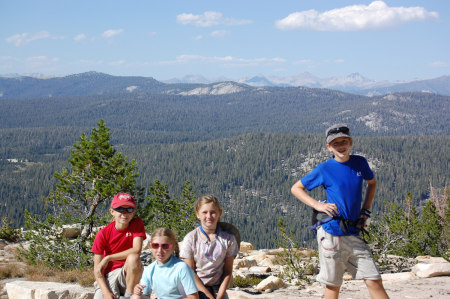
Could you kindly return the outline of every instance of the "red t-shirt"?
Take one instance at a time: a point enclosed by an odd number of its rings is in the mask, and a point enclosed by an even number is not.
[[[115,227],[115,221],[112,222],[98,232],[95,238],[92,248],[93,253],[105,256],[124,251],[133,247],[133,239],[136,237],[141,237],[146,240],[145,227],[141,218],[133,218],[126,229],[122,230],[117,230]],[[103,273],[104,275],[118,268],[122,268],[126,260],[115,260],[110,262],[109,262]]]

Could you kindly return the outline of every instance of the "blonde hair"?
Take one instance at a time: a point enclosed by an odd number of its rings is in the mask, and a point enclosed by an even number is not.
[[[175,256],[178,257],[179,257],[179,248],[177,239],[176,235],[172,230],[168,228],[162,227],[163,228],[159,228],[155,229],[151,235],[151,242],[157,237],[167,237],[172,245],[174,249]]]
[[[215,196],[208,194],[203,196],[202,196],[197,199],[194,204],[194,209],[195,213],[199,213],[198,212],[202,206],[206,204],[213,203],[214,206],[221,211],[222,211],[219,201]]]

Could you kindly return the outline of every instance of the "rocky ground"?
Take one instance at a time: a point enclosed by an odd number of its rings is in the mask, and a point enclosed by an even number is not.
[[[450,298],[450,276],[446,276],[427,278],[415,278],[408,280],[397,280],[392,276],[384,280],[384,286],[390,298],[401,299],[406,298],[411,299],[415,298],[420,299],[430,298],[437,299],[446,299]],[[280,289],[270,293],[253,294],[242,291],[230,290],[229,293],[231,299],[259,298],[274,299],[317,299],[322,298],[324,289],[319,283],[315,283],[303,289],[298,289],[291,287]],[[341,289],[340,295],[339,299],[356,299],[371,298],[363,281],[357,280],[345,281]]]
[[[413,263],[424,265],[419,270],[415,264],[415,268],[405,269],[397,273],[387,273],[382,275],[385,288],[391,298],[450,298],[450,264],[441,258],[419,257]],[[273,284],[264,286],[260,285],[245,289],[233,288],[228,291],[230,299],[239,299],[264,298],[271,299],[290,298],[309,299],[322,298],[324,287],[320,284],[315,282],[298,287],[281,282],[282,286]],[[282,249],[266,250],[253,250],[251,244],[247,244],[248,248],[241,246],[241,251],[234,264],[234,276],[258,275],[262,277],[268,277],[276,280],[276,274],[283,266],[277,264],[276,254]],[[341,289],[340,299],[353,299],[370,298],[368,291],[363,281],[359,280],[353,280],[348,276]],[[0,242],[0,266],[7,266],[17,262],[14,258],[14,245],[8,245]],[[0,279],[0,299],[23,298],[19,297],[8,297],[5,286],[6,283],[16,284],[20,287],[28,284],[17,277],[8,279]],[[310,249],[301,249],[300,252],[310,259],[312,253]],[[82,291],[92,294],[93,289],[88,287]],[[405,260],[399,260],[393,264],[401,262],[404,266]],[[66,284],[58,287],[67,289]],[[51,298],[67,298],[57,296]],[[32,289],[40,288],[33,285]],[[74,295],[70,298],[80,298]],[[82,298],[91,298],[89,294],[88,297],[79,297]]]

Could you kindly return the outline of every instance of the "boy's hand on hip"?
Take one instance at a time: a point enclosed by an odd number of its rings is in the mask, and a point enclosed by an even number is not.
[[[332,203],[326,203],[318,202],[318,204],[314,207],[317,211],[325,213],[329,216],[333,217],[337,215],[339,212],[337,208],[336,204]]]

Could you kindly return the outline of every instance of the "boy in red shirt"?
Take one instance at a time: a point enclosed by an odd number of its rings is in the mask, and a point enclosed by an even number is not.
[[[96,279],[94,299],[117,299],[123,294],[127,299],[132,295],[133,287],[139,283],[142,274],[143,268],[140,257],[143,241],[146,237],[144,224],[141,218],[134,218],[136,211],[136,203],[134,197],[126,193],[120,193],[115,195],[111,203],[110,212],[113,217],[114,221],[109,224],[98,232],[93,243],[92,251],[94,254],[94,274]]]

